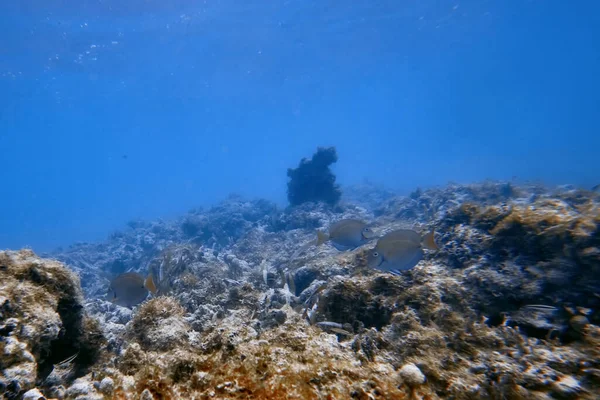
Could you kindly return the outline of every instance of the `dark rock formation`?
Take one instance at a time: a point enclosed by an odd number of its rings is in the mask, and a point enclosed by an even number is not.
[[[287,174],[290,179],[288,183],[288,199],[291,205],[298,205],[308,202],[323,202],[330,205],[337,204],[341,196],[341,192],[338,186],[335,182],[335,176],[330,170],[329,166],[337,161],[337,154],[334,147],[324,148],[320,146],[310,160],[303,158],[296,169],[288,169]]]

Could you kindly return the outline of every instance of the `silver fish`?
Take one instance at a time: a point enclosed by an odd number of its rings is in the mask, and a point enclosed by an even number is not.
[[[113,279],[110,285],[108,296],[108,300],[115,304],[125,307],[132,307],[141,303],[147,298],[149,291],[156,295],[157,290],[153,280],[152,275],[148,275],[146,279],[138,273],[132,272],[128,272],[120,275]]]
[[[332,244],[337,250],[342,251],[353,249],[365,243],[375,235],[372,230],[365,222],[355,219],[343,219],[331,225],[328,233],[317,231],[317,246],[318,246],[330,240]]]
[[[317,322],[316,325],[321,328],[327,329],[328,328],[333,328],[344,329],[343,324],[329,321],[320,321],[322,322]]]
[[[521,307],[519,311],[530,311],[535,312],[552,313],[558,310],[557,308],[553,306],[543,305],[529,304],[531,305],[526,305]]]
[[[399,275],[401,271],[412,269],[421,260],[424,254],[423,249],[437,250],[438,248],[434,240],[434,232],[433,230],[422,238],[418,233],[412,230],[400,229],[388,233],[379,239],[374,249],[367,254],[367,263],[369,267]]]

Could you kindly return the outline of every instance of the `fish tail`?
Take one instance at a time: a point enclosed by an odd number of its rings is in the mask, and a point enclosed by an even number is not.
[[[145,281],[145,287],[154,295],[156,295],[157,291],[157,290],[156,286],[154,282],[152,273],[150,273],[147,277]]]
[[[285,273],[283,269],[278,269],[279,274],[283,285],[285,286],[286,280],[286,278]]]
[[[263,278],[265,285],[268,285],[268,271],[265,267],[262,272]]]
[[[316,245],[319,246],[329,240],[329,236],[328,234],[321,231],[317,230],[317,240]]]
[[[286,272],[286,280],[287,280],[290,292],[295,296],[296,295],[295,278],[294,274],[288,272],[287,274]]]
[[[423,243],[424,247],[430,250],[439,250],[439,248],[435,242],[434,237],[434,229],[432,229],[429,233],[425,235],[423,239]]]

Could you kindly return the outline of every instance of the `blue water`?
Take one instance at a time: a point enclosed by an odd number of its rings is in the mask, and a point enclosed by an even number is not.
[[[41,252],[77,241],[98,241],[133,218],[174,217],[195,206],[213,204],[233,192],[286,204],[286,169],[324,145],[335,145],[340,159],[333,169],[343,186],[368,180],[404,192],[420,187],[487,179],[517,179],[590,186],[600,183],[598,163],[600,108],[600,3],[596,1],[386,1],[276,0],[170,1],[114,0],[85,2],[28,0],[0,3],[0,249],[30,246]]]

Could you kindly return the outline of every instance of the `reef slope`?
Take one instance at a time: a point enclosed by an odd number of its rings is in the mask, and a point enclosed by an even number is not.
[[[106,341],[102,358],[65,385],[63,391],[37,385],[44,394],[65,398],[172,399],[592,399],[600,398],[600,218],[598,194],[569,187],[553,188],[488,182],[474,185],[455,185],[422,191],[403,197],[372,191],[368,198],[345,189],[346,199],[365,199],[365,204],[343,202],[333,207],[313,203],[281,210],[265,201],[247,201],[235,196],[210,210],[195,210],[175,221],[131,224],[129,229],[100,244],[76,245],[54,255],[85,276],[86,311],[99,322]],[[434,228],[440,251],[427,253],[417,266],[398,277],[368,268],[364,260],[374,241],[349,252],[339,252],[328,245],[301,247],[314,239],[314,228],[325,228],[333,221],[350,217],[368,220],[379,235],[400,227],[426,232]],[[131,310],[108,303],[102,296],[115,266],[159,275],[160,295]],[[58,268],[56,261],[36,261],[40,269]],[[33,354],[32,369],[44,362]],[[53,310],[51,302],[39,306]]]

